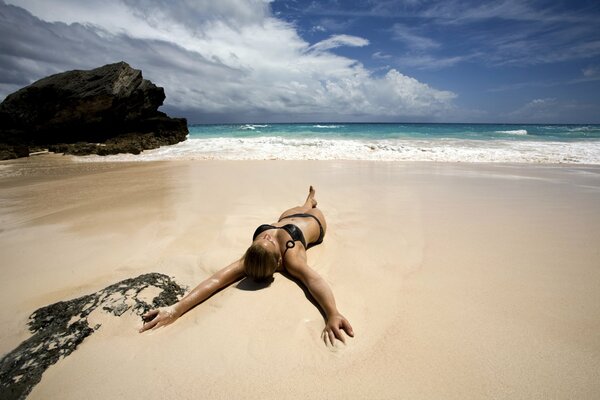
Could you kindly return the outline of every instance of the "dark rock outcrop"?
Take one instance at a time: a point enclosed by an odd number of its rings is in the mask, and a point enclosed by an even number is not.
[[[89,336],[101,328],[101,325],[89,326],[88,316],[97,309],[118,317],[129,311],[140,316],[151,309],[172,305],[185,293],[185,289],[177,284],[168,276],[157,273],[149,273],[115,283],[100,291],[71,300],[58,302],[38,309],[30,317],[29,326],[32,336],[0,359],[0,399],[24,399],[41,379],[43,372],[51,365],[70,354]],[[149,303],[141,299],[140,293],[150,287],[160,289],[160,293]]]
[[[133,69],[124,61],[87,71],[69,71],[44,78],[8,96],[0,105],[0,160],[28,155],[29,147],[44,147],[52,151],[81,155],[88,154],[115,154],[124,152],[137,154],[144,150],[177,143],[186,139],[188,132],[186,119],[171,118],[158,110],[165,98],[164,90],[143,78],[140,70]]]

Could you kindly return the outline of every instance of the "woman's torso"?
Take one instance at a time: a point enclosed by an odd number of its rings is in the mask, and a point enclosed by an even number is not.
[[[324,217],[321,211],[316,208],[305,214],[313,215],[314,218],[308,215],[302,216],[292,216],[286,217],[285,213],[280,220],[269,224],[261,225],[263,232],[267,232],[278,239],[282,255],[285,263],[287,257],[298,255],[298,251],[305,253],[306,249],[299,239],[289,227],[283,228],[287,225],[294,225],[302,234],[308,247],[320,240],[325,233],[326,225]],[[291,240],[295,245],[287,244]]]

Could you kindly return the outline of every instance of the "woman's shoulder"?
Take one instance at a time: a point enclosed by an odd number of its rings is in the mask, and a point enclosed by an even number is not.
[[[301,243],[296,243],[294,247],[289,249],[285,252],[282,265],[284,269],[288,270],[293,269],[298,269],[307,266],[307,262],[306,251]]]

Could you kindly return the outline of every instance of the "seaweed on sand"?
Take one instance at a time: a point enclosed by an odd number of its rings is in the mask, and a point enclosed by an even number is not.
[[[94,293],[70,300],[58,302],[41,308],[32,313],[28,323],[32,336],[6,355],[0,361],[0,399],[24,399],[41,379],[44,371],[51,365],[72,353],[84,339],[99,329],[100,325],[89,327],[87,317],[99,307],[106,312],[119,317],[129,310],[140,316],[152,308],[168,306],[175,303],[185,290],[166,275],[155,273],[148,273],[137,277],[123,280]],[[153,298],[151,304],[139,298],[140,292],[150,287],[161,289],[160,294]]]

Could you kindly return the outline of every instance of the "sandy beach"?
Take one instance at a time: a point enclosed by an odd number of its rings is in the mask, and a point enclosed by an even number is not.
[[[28,399],[176,398],[249,399],[479,399],[483,398],[560,399],[599,399],[600,393],[600,166],[588,166],[345,161],[171,161],[132,163],[82,163],[54,154],[0,163],[0,265],[2,276],[0,295],[0,354],[5,355],[30,336],[27,325],[30,313],[45,305],[93,293],[121,280],[150,272],[160,272],[189,288],[243,254],[257,225],[274,221],[282,210],[303,202],[309,185],[314,185],[329,226],[324,243],[308,251],[309,264],[331,284],[339,309],[353,325],[356,337],[329,347],[322,342],[323,317],[297,284],[278,273],[269,288],[254,290],[241,282],[223,290],[166,328],[139,335],[140,317],[127,311],[119,318],[98,309],[88,319],[100,327],[78,346],[77,350],[48,368]]]

